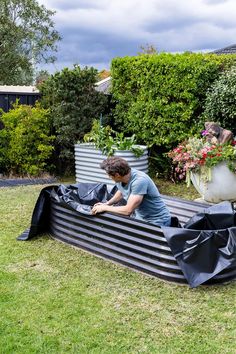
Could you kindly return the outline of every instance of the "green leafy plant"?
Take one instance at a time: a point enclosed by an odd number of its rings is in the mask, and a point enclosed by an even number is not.
[[[113,155],[116,150],[129,150],[133,152],[136,157],[139,157],[143,155],[143,149],[137,145],[136,138],[134,134],[130,137],[126,137],[123,132],[117,132],[109,126],[102,126],[99,121],[95,120],[94,119],[91,131],[84,136],[84,141],[88,143],[94,143],[96,148],[101,150],[105,155],[109,156]]]
[[[205,103],[205,109],[203,115],[204,120],[213,121],[218,121],[223,126],[227,126],[232,132],[236,133],[235,123],[236,115],[236,67],[232,67],[231,69],[221,74],[218,80],[217,79],[209,90],[208,90]]]
[[[32,108],[31,106],[23,105],[19,105],[16,103],[13,109],[6,113],[3,113],[1,119],[5,127],[0,132],[0,162],[5,172],[23,175],[38,175],[48,170],[50,166],[48,163],[54,149],[53,143],[55,138],[51,133],[51,127],[48,110],[42,109],[39,104]]]

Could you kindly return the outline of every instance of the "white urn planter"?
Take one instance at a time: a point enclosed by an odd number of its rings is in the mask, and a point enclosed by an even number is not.
[[[100,168],[100,163],[108,157],[96,148],[94,144],[90,143],[81,143],[79,144],[75,144],[75,164],[76,182],[91,183],[96,183],[100,182],[105,183],[110,187],[114,187],[114,182],[106,175],[105,171]],[[132,151],[124,150],[119,150],[115,151],[114,156],[119,156],[123,158],[128,162],[131,167],[144,172],[148,174],[148,150],[146,146],[141,145],[137,145],[134,147],[139,147],[143,149],[143,154],[140,158],[135,156]]]
[[[204,181],[203,176],[199,173],[195,173],[191,172],[190,178],[194,186],[199,193],[205,201],[213,203],[218,203],[222,201],[236,201],[236,174],[230,171],[226,163],[222,162],[212,168],[211,173],[211,180],[208,182]]]

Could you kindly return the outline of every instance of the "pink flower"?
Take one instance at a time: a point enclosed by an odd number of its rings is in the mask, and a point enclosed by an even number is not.
[[[201,138],[192,137],[178,145],[178,146],[167,154],[173,160],[175,167],[175,171],[179,179],[180,179],[190,171],[194,170],[198,171],[201,166],[206,166],[208,169],[222,161],[235,161],[236,151],[236,140],[231,144],[227,145],[214,145],[208,142]],[[209,133],[203,130],[202,135],[206,135]],[[235,171],[236,174],[236,168]]]
[[[201,133],[202,136],[206,136],[210,134],[209,133],[208,130],[203,130]]]

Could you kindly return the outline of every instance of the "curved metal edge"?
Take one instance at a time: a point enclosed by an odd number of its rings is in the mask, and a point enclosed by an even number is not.
[[[50,228],[53,238],[94,254],[104,258],[131,268],[167,281],[178,283],[188,284],[177,262],[173,256],[161,229],[153,225],[117,215],[106,213],[91,217],[86,215],[81,215],[65,206],[59,205],[55,202],[51,200],[51,207]],[[211,284],[224,283],[233,279],[236,277],[236,268],[223,271],[204,284],[210,285]]]

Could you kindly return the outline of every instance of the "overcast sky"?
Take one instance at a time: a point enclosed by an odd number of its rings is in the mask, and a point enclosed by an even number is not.
[[[57,11],[54,17],[55,27],[63,38],[59,43],[56,63],[51,67],[47,69],[51,72],[67,67],[72,68],[74,64],[93,66],[100,70],[109,68],[113,57],[132,56],[141,51],[140,46],[148,44],[155,46],[158,51],[173,52],[194,51],[201,52],[210,51],[228,46],[236,43],[236,0],[38,0],[48,9]]]

